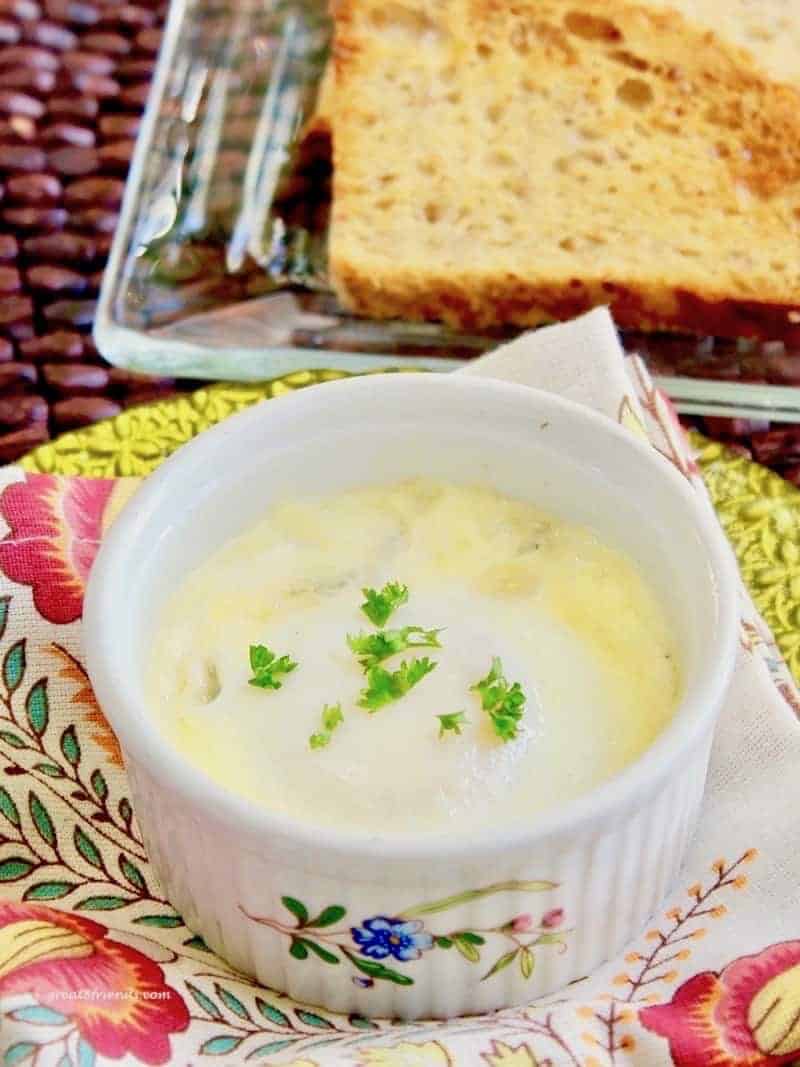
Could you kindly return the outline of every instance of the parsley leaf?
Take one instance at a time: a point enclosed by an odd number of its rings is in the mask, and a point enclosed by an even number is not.
[[[380,591],[370,588],[363,588],[362,592],[366,599],[360,607],[373,624],[379,627],[384,626],[393,612],[400,606],[408,602],[409,594],[407,586],[395,581],[387,583]]]
[[[344,717],[341,708],[341,703],[333,705],[324,705],[323,711],[321,716],[323,729],[311,735],[309,739],[309,744],[311,749],[317,749],[327,746],[330,742],[333,733],[336,728],[343,723]]]
[[[334,705],[324,705],[322,716],[322,720],[324,729],[331,732],[344,722],[344,717],[341,708],[341,702]]]
[[[360,656],[359,661],[362,667],[367,670],[388,658],[400,652],[419,647],[441,647],[437,636],[441,631],[437,629],[426,630],[417,626],[408,626],[401,629],[383,630],[373,634],[347,635],[347,642],[351,650]]]
[[[470,688],[481,696],[482,707],[490,716],[495,732],[505,743],[517,737],[519,723],[523,714],[526,697],[518,682],[509,685],[503,674],[502,662],[498,657],[493,657],[491,668],[487,675]]]
[[[483,710],[489,710],[502,698],[502,682],[503,678],[501,661],[498,657],[494,657],[490,671],[486,676],[471,687],[471,691],[477,691],[481,697]]]
[[[461,727],[468,724],[464,711],[460,711],[455,713],[441,714],[437,716],[440,722],[439,739],[443,738],[448,731],[451,731],[458,735],[461,735]]]
[[[403,661],[397,671],[391,672],[378,665],[371,667],[367,672],[367,686],[362,691],[357,705],[373,712],[402,697],[423,678],[435,668],[437,663],[426,657]]]
[[[277,675],[291,673],[299,664],[292,660],[289,655],[278,656],[264,645],[251,645],[249,651],[249,660],[253,675],[249,680],[249,684],[263,689],[280,689],[283,683],[277,679]]]

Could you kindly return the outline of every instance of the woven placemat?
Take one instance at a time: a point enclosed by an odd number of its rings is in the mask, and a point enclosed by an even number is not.
[[[196,387],[197,383],[147,377],[110,367],[99,355],[90,337],[100,281],[117,220],[127,170],[156,59],[167,4],[159,0],[130,4],[111,0],[0,0],[0,379],[0,462],[9,462],[58,433],[112,416],[129,406]]]

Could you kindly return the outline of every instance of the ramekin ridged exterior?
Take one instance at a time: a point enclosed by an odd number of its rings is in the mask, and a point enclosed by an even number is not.
[[[699,812],[709,748],[705,744],[673,779],[639,809],[616,821],[605,833],[592,832],[569,843],[558,837],[538,844],[533,855],[517,849],[480,871],[455,866],[449,881],[431,884],[422,869],[407,885],[384,886],[360,879],[356,870],[347,881],[309,870],[309,864],[289,855],[260,855],[232,839],[211,818],[201,817],[177,797],[169,798],[142,766],[127,763],[148,854],[162,878],[166,895],[191,928],[200,931],[211,948],[241,971],[302,1001],[337,1011],[392,1018],[443,1017],[477,1013],[532,1000],[585,975],[618,952],[646,922],[673,883]],[[421,900],[433,902],[500,883],[549,880],[554,887],[543,892],[506,891],[424,918],[424,928],[434,935],[460,929],[471,931],[501,926],[521,915],[531,915],[535,922],[550,913],[561,912],[563,920],[549,932],[564,939],[534,948],[534,972],[526,979],[516,960],[488,980],[483,977],[514,943],[499,935],[484,938],[479,962],[472,962],[457,951],[428,949],[416,960],[396,967],[414,986],[376,980],[373,985],[354,968],[290,956],[288,936],[250,920],[240,908],[259,916],[293,920],[280,901],[287,895],[300,900],[315,914],[334,904],[346,909],[345,923],[358,928],[369,917],[398,915]]]
[[[102,706],[122,743],[138,820],[151,861],[171,902],[216,953],[266,985],[331,1010],[411,1019],[478,1013],[532,1000],[591,972],[639,933],[674,881],[699,813],[716,717],[725,695],[736,651],[736,567],[711,513],[667,461],[611,421],[568,402],[521,386],[439,376],[396,376],[331,383],[244,413],[198,439],[167,463],[126,507],[99,554],[86,599],[85,638],[90,674]],[[144,699],[140,677],[158,601],[215,546],[267,509],[269,498],[415,474],[486,481],[594,525],[647,568],[670,611],[686,663],[686,695],[674,721],[638,761],[610,781],[556,812],[492,832],[375,836],[308,826],[261,810],[217,784],[169,747]]]

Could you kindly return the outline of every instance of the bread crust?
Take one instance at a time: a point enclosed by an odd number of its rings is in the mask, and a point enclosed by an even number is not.
[[[351,270],[347,264],[338,265],[337,294],[343,305],[371,318],[386,319],[399,318],[408,321],[440,321],[459,330],[484,330],[507,324],[533,326],[568,320],[599,306],[607,306],[620,329],[683,332],[727,338],[780,339],[791,345],[800,345],[800,311],[797,304],[735,299],[716,294],[617,281],[573,279],[566,283],[529,282],[522,279],[487,279],[482,286],[471,280],[467,283],[451,278],[395,279],[396,285],[387,295],[383,280]]]
[[[344,307],[371,318],[436,319],[461,329],[540,324],[607,303],[619,324],[628,328],[681,330],[723,336],[800,341],[800,91],[767,79],[745,52],[672,12],[622,0],[441,0],[435,5],[419,0],[336,0],[334,53],[335,83],[325,94],[334,143],[334,192],[329,261],[333,286]],[[553,158],[553,141],[568,143],[585,115],[598,116],[596,127],[585,126],[577,153]],[[510,112],[509,126],[493,129],[482,114]],[[439,156],[439,165],[426,183],[424,161]],[[503,225],[515,237],[511,247],[503,243]],[[484,169],[471,165],[473,154],[487,160]],[[545,221],[535,214],[544,202],[549,206]],[[458,100],[448,111],[446,92]]]

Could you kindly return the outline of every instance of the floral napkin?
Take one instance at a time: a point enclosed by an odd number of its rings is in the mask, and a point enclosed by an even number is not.
[[[150,867],[130,804],[120,749],[95,701],[82,661],[80,621],[84,584],[101,538],[137,482],[30,475],[12,467],[0,475],[0,738],[0,1053],[6,1066],[89,1067],[94,1064],[292,1064],[296,1067],[469,1067],[660,1067],[773,1067],[800,1061],[800,730],[795,715],[800,709],[792,680],[743,590],[739,657],[733,688],[718,730],[703,815],[679,885],[624,956],[558,994],[524,1008],[448,1022],[397,1024],[356,1016],[345,1017],[296,1003],[233,972],[207,949],[165,899]],[[706,496],[668,401],[654,389],[640,361],[624,358],[610,316],[601,309],[573,323],[527,335],[462,371],[535,384],[593,406],[652,442]],[[517,930],[570,927],[569,914],[517,915]]]

